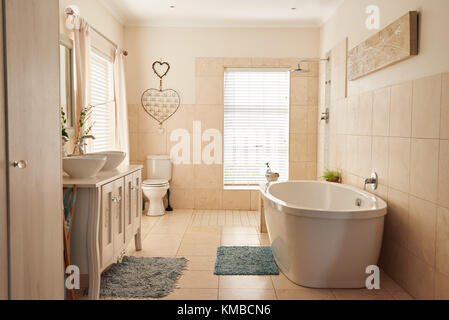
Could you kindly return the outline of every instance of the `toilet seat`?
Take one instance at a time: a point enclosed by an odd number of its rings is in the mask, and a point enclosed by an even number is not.
[[[151,180],[146,180],[144,181],[142,186],[144,187],[161,188],[169,187],[169,183],[167,180],[159,179],[154,179],[156,180],[149,179]]]

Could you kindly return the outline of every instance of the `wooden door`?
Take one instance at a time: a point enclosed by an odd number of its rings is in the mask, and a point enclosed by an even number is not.
[[[135,233],[134,232],[134,209],[135,201],[133,200],[135,192],[134,189],[134,184],[133,175],[131,174],[125,177],[125,193],[124,204],[125,212],[124,210],[125,220],[125,243],[129,243]]]
[[[9,183],[10,299],[64,299],[64,274],[62,228],[62,190],[61,135],[59,101],[59,0],[4,0],[4,13],[6,73],[7,120]]]
[[[114,197],[113,201],[115,209],[114,234],[114,256],[117,257],[121,255],[125,245],[125,203],[124,199],[125,197],[124,190],[125,188],[124,183],[124,179],[119,179],[114,182]]]
[[[6,146],[5,105],[5,94],[4,90],[5,86],[4,79],[4,70],[3,61],[4,57],[3,52],[3,10],[2,5],[3,1],[0,1],[0,229],[0,300],[8,299],[8,250],[7,227],[7,211],[6,178]]]
[[[100,213],[101,211],[100,222],[100,230],[99,234],[100,242],[101,264],[102,269],[108,266],[113,261],[114,253],[114,233],[115,213],[116,209],[113,200],[115,196],[114,193],[114,183],[112,182],[102,187],[101,192],[101,206]]]
[[[134,215],[133,220],[134,229],[134,233],[135,233],[141,228],[142,208],[142,200],[141,179],[141,171],[140,171],[133,173],[133,179],[134,193],[132,199],[132,207]]]

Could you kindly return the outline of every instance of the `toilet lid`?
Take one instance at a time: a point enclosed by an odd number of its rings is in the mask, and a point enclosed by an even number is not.
[[[164,187],[169,185],[169,182],[167,180],[161,179],[150,180],[152,179],[148,180],[145,180],[143,183],[144,186],[151,186]]]

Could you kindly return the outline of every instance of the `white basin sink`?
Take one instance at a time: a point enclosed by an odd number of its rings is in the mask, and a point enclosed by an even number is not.
[[[63,170],[69,175],[73,178],[78,179],[95,177],[100,171],[106,163],[107,157],[105,156],[76,156],[70,157],[63,158]]]
[[[101,170],[102,171],[111,171],[119,167],[126,157],[126,152],[116,151],[104,151],[106,152],[91,153],[86,156],[106,156],[107,158],[106,163]]]

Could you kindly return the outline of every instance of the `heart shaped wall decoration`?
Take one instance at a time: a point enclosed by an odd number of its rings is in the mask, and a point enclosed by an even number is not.
[[[180,106],[180,96],[174,89],[163,89],[163,78],[167,75],[170,70],[170,64],[167,62],[163,62],[161,58],[161,61],[157,61],[153,63],[152,68],[154,72],[160,79],[160,88],[156,89],[152,88],[145,91],[142,96],[141,100],[142,106],[146,112],[155,120],[158,122],[161,127],[160,132],[163,132],[162,125],[177,112]]]
[[[175,91],[171,89],[164,90],[152,89],[148,89],[143,93],[142,98],[142,105],[145,111],[162,126],[162,124],[175,114],[179,108],[180,104],[180,98],[179,94]]]

